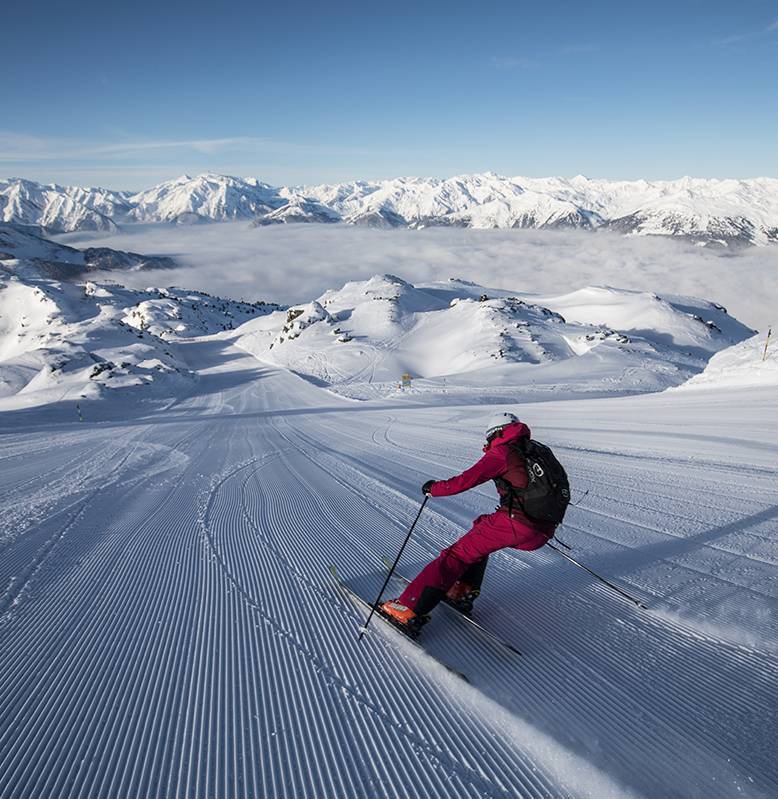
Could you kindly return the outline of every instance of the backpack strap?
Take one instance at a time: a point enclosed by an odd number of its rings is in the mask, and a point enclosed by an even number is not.
[[[511,516],[513,512],[513,505],[515,497],[515,492],[516,490],[513,485],[503,478],[502,477],[498,477],[493,479],[499,490],[502,489],[504,495],[506,495],[508,499],[508,512]]]
[[[511,517],[513,513],[514,502],[518,503],[520,509],[524,514],[524,508],[522,498],[526,490],[517,487],[512,484],[503,477],[498,477],[493,480],[499,489],[501,487],[508,497],[508,512]],[[530,439],[522,438],[518,440],[509,442],[507,446],[514,447],[524,459],[528,482],[529,484],[529,472],[526,461],[526,442]]]

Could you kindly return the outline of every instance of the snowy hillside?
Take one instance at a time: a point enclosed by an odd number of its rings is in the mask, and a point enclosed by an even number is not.
[[[186,224],[208,221],[223,221],[239,219],[253,219],[277,208],[284,204],[276,189],[253,178],[244,179],[221,175],[204,174],[194,177],[184,175],[176,179],[164,182],[148,190],[131,195],[128,199],[132,206],[131,218],[140,222],[170,222]]]
[[[767,343],[765,333],[760,333],[738,344],[723,350],[712,357],[703,371],[678,388],[680,390],[703,389],[726,390],[736,388],[759,387],[778,387],[778,341],[774,333]]]
[[[114,390],[142,386],[143,394],[133,399],[160,398],[177,392],[170,380],[179,381],[191,372],[181,360],[174,344],[176,338],[207,335],[228,329],[277,307],[223,300],[198,292],[170,289],[129,290],[117,285],[88,282],[82,285],[29,276],[19,277],[0,268],[0,410],[80,398],[97,399]]]
[[[0,797],[91,796],[457,797],[545,799],[767,798],[778,792],[774,698],[778,658],[776,601],[778,417],[775,408],[775,350],[754,386],[737,375],[752,375],[763,342],[718,305],[699,299],[598,286],[544,296],[493,290],[460,279],[414,285],[390,274],[348,283],[292,308],[232,301],[178,288],[133,290],[116,284],[53,279],[46,264],[81,270],[86,253],[52,243],[29,229],[5,226],[0,286]],[[558,534],[574,557],[643,604],[640,608],[547,548],[494,553],[474,612],[476,620],[514,648],[509,650],[441,605],[415,646],[376,619],[362,642],[356,640],[366,613],[331,577],[332,564],[359,595],[373,600],[420,504],[422,482],[462,471],[481,455],[484,429],[497,404],[516,413],[557,453],[571,477],[574,501]],[[464,494],[429,501],[400,560],[398,574],[408,578],[495,506],[494,487],[486,483]],[[699,373],[721,392],[684,389],[650,394]],[[399,595],[405,583],[394,577],[385,598]],[[404,371],[413,375],[410,388],[396,388]]]
[[[778,795],[776,676],[778,672],[778,418],[774,389],[752,389],[716,403],[694,391],[559,402],[506,402],[558,456],[570,475],[575,500],[559,533],[575,558],[648,606],[638,608],[548,547],[530,553],[507,549],[492,555],[474,617],[522,653],[497,646],[445,607],[437,607],[416,648],[375,619],[361,643],[356,637],[367,616],[330,578],[330,564],[372,600],[420,507],[422,482],[458,473],[478,459],[493,405],[462,405],[457,395],[437,402],[350,402],[234,347],[238,330],[180,342],[177,351],[198,377],[179,381],[173,403],[139,416],[115,401],[96,424],[91,406],[80,423],[69,397],[48,407],[0,412],[0,797],[214,797],[452,799],[767,799]],[[496,505],[495,487],[486,483],[466,493],[429,501],[400,560],[399,573],[410,577]],[[392,335],[414,314],[434,314],[434,295],[392,283],[372,288],[399,297],[375,298],[375,332]],[[328,308],[311,306],[289,328],[292,346],[354,301],[355,286],[330,294]],[[548,339],[522,342],[529,353],[560,345],[566,323],[548,321]],[[32,294],[24,303],[43,325],[50,306]],[[519,306],[522,320],[539,330],[542,312]],[[440,667],[431,654],[462,672],[469,682]],[[450,312],[470,311],[463,298]],[[386,598],[402,590],[394,579]]]
[[[277,310],[279,306],[225,300],[200,292],[175,289],[130,290],[117,284],[75,283],[77,277],[89,270],[117,266],[135,268],[165,265],[170,259],[150,259],[141,255],[104,249],[82,251],[53,243],[29,229],[11,225],[0,225],[0,409],[60,402],[64,397],[98,399],[111,389],[143,387],[142,399],[175,394],[175,383],[191,373],[171,344],[178,338],[207,335],[233,328],[256,316]]]
[[[0,218],[59,231],[86,229],[107,230],[118,224],[130,222],[170,222],[188,224],[210,221],[257,220],[257,224],[336,221],[374,227],[410,227],[449,226],[478,228],[611,229],[628,234],[677,236],[696,243],[721,246],[778,243],[778,179],[727,180],[684,178],[672,181],[613,181],[584,179],[504,177],[491,173],[458,176],[449,179],[407,178],[311,186],[273,187],[254,178],[241,178],[208,173],[192,177],[185,175],[136,194],[38,184],[20,179],[0,181]]]
[[[81,230],[113,230],[126,216],[130,208],[126,194],[96,188],[65,187],[54,184],[44,185],[23,179],[13,178],[6,180],[0,179],[0,221],[39,226],[58,232]]]
[[[161,342],[240,327],[237,344],[267,362],[296,371],[348,397],[363,399],[399,394],[398,382],[409,373],[414,385],[402,387],[402,396],[457,394],[463,401],[498,401],[504,397],[593,395],[655,391],[680,384],[703,369],[713,353],[747,338],[752,332],[715,304],[695,299],[593,286],[559,296],[535,296],[487,288],[459,280],[415,286],[393,275],[380,275],[328,291],[309,304],[282,310],[278,305],[221,300],[200,292],[165,289],[130,290],[114,285],[82,289],[72,284],[83,273],[99,269],[138,269],[169,266],[171,260],[100,248],[78,250],[45,239],[37,228],[0,223],[0,297],[5,309],[0,339],[3,395],[35,394],[34,403],[55,401],[60,386],[123,386],[154,382],[137,364],[153,363],[155,370],[179,370],[175,357]],[[290,203],[278,209],[279,214],[310,211],[306,205]],[[146,337],[147,349],[138,348],[137,336]],[[93,363],[106,364],[93,375]]]
[[[348,396],[364,398],[396,393],[398,381],[405,372],[416,379],[414,392],[457,392],[463,396],[555,394],[652,391],[678,384],[703,369],[711,355],[753,333],[717,305],[686,297],[665,297],[604,287],[585,289],[557,297],[535,297],[491,290],[462,281],[414,286],[399,278],[385,274],[329,291],[308,305],[297,306],[248,323],[239,329],[238,345],[261,358],[314,378]]]
[[[189,373],[162,341],[125,322],[140,298],[138,294],[116,287],[91,284],[80,286],[48,280],[22,280],[0,272],[0,399],[0,409],[54,402],[64,399],[99,398],[110,389],[146,386],[181,378]]]
[[[340,216],[334,211],[321,203],[312,200],[299,197],[294,197],[285,204],[258,217],[252,222],[252,226],[262,226],[274,224],[307,223],[335,223],[341,221]]]
[[[60,279],[73,279],[87,272],[101,271],[166,269],[174,266],[173,258],[165,256],[150,256],[102,247],[91,247],[81,250],[54,242],[44,236],[42,229],[21,225],[0,223],[0,264],[11,270],[23,268],[25,264],[33,264],[37,273]]]

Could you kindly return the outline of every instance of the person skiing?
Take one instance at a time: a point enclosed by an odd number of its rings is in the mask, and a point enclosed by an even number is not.
[[[490,480],[495,480],[501,503],[495,512],[477,517],[469,531],[424,568],[399,597],[381,604],[381,612],[397,626],[417,632],[428,619],[428,615],[442,599],[464,613],[470,613],[474,601],[479,595],[489,555],[506,547],[529,551],[543,547],[554,534],[556,523],[528,518],[517,501],[511,489],[524,489],[529,484],[525,460],[516,444],[531,437],[530,428],[510,412],[501,412],[493,415],[488,424],[483,457],[474,465],[460,474],[443,481],[428,480],[422,487],[422,492],[427,496],[440,497],[461,493]]]

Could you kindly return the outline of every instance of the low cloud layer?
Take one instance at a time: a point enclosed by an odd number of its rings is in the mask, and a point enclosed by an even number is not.
[[[146,253],[173,255],[183,267],[172,271],[120,275],[121,281],[136,287],[173,284],[237,298],[295,303],[309,300],[346,282],[389,271],[413,282],[461,277],[488,286],[526,292],[563,293],[588,285],[602,284],[656,292],[687,294],[719,302],[744,323],[761,330],[778,320],[778,248],[755,248],[738,253],[705,249],[670,239],[626,237],[603,233],[440,229],[382,231],[343,226],[301,225],[253,228],[244,222],[185,227],[162,225],[133,226],[115,235],[73,234],[59,238],[76,246],[100,245]]]

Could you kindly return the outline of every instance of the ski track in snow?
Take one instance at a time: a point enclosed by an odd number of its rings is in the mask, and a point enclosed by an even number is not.
[[[468,686],[378,624],[360,644],[355,639],[363,617],[328,577],[329,563],[370,591],[381,583],[382,557],[393,557],[418,506],[420,483],[467,467],[480,452],[479,409],[343,401],[278,368],[261,367],[223,336],[220,348],[194,340],[181,348],[201,374],[190,395],[147,418],[90,424],[43,422],[18,433],[0,417],[0,675],[0,797],[230,796],[759,797],[778,793],[776,681],[778,666],[776,584],[778,497],[774,417],[695,448],[679,434],[705,435],[668,414],[665,397],[547,403],[521,408],[539,438],[554,446],[568,468],[579,502],[559,533],[574,555],[649,603],[651,611],[639,611],[549,550],[495,555],[477,609],[479,619],[523,651],[517,659],[441,613],[424,629],[428,648],[471,678]],[[406,576],[459,536],[475,515],[493,509],[493,489],[487,487],[429,504],[399,567]],[[639,401],[657,409],[649,421],[605,425],[595,416]]]

